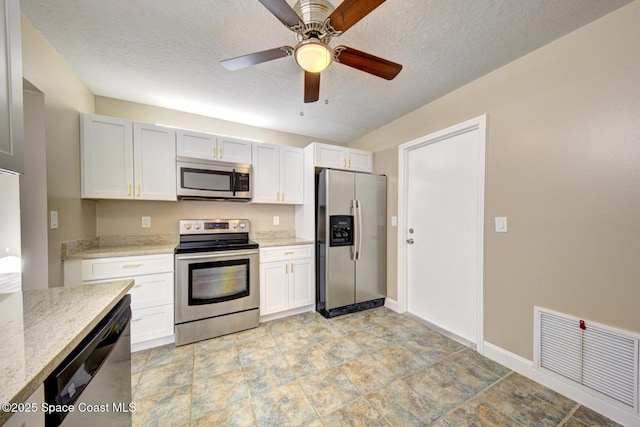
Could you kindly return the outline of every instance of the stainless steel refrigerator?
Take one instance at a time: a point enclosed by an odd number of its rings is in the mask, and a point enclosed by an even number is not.
[[[317,310],[326,317],[331,317],[383,305],[386,292],[386,176],[327,169],[323,169],[317,176],[316,206],[317,258]]]

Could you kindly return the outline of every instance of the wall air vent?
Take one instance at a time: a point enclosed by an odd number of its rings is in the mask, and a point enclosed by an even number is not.
[[[619,406],[637,413],[639,409],[638,395],[639,379],[638,373],[639,359],[639,335],[541,308],[535,306],[534,361],[536,368],[549,371],[571,381],[576,385],[598,395],[606,400]]]

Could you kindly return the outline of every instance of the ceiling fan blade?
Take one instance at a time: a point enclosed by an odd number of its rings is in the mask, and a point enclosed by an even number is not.
[[[383,3],[386,0],[344,0],[329,16],[330,24],[333,29],[337,31],[345,32],[351,27]]]
[[[305,71],[304,96],[304,103],[309,103],[318,101],[319,97],[320,81],[320,73],[312,73]]]
[[[299,24],[301,20],[297,14],[285,0],[257,0],[287,27],[293,27]]]
[[[355,49],[344,46],[339,46],[334,50],[339,53],[337,56],[337,62],[388,80],[394,79],[402,69],[402,65],[387,60]]]
[[[233,71],[244,68],[261,63],[288,56],[292,54],[293,48],[289,46],[280,47],[258,52],[253,53],[221,61],[220,64],[229,70]]]

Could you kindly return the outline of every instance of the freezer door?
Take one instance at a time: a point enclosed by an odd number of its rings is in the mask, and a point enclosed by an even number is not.
[[[355,216],[356,228],[355,244],[358,255],[355,270],[356,281],[355,292],[355,303],[386,297],[386,177],[366,174],[355,174],[355,198],[359,206]]]
[[[354,303],[355,264],[353,258],[354,246],[337,246],[331,247],[328,243],[325,247],[327,252],[326,267],[326,311]],[[355,178],[354,173],[334,170],[325,170],[326,188],[326,206],[325,227],[326,232],[330,231],[329,218],[335,215],[353,215],[352,208],[354,198]],[[329,236],[325,236],[325,241],[329,242]]]

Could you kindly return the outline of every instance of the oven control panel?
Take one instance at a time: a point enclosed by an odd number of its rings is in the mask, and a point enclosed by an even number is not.
[[[209,220],[197,219],[191,220],[179,220],[180,235],[189,234],[205,234],[228,233],[248,233],[250,230],[250,223],[248,219],[211,219]]]

